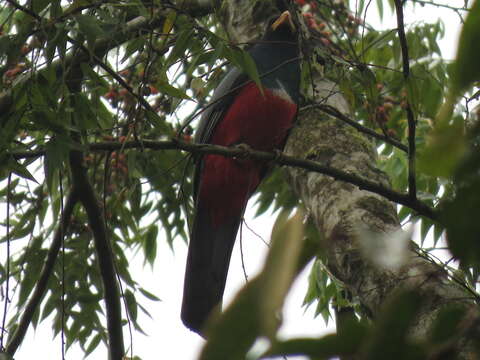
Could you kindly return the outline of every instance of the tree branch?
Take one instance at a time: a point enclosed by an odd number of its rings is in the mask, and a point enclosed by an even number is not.
[[[92,229],[97,256],[105,294],[105,300],[107,315],[107,326],[109,338],[109,358],[112,360],[121,360],[125,354],[122,329],[122,320],[120,296],[114,264],[114,260],[101,210],[93,189],[88,179],[86,168],[82,165],[83,155],[80,151],[70,151],[70,163],[74,185],[78,190],[81,195],[80,200],[86,211],[90,228]]]
[[[416,147],[415,139],[416,127],[416,121],[411,106],[410,100],[407,95],[407,102],[406,109],[408,124],[408,171],[409,195],[412,199],[416,199],[416,161],[415,157]],[[403,67],[403,73],[405,81],[408,84],[410,73],[409,63],[408,46],[405,33],[403,9],[401,0],[394,0],[397,17],[397,27],[402,55]]]
[[[129,141],[124,143],[116,142],[101,142],[84,146],[90,151],[113,151],[121,149],[141,149],[164,150],[182,150],[196,154],[213,154],[222,155],[228,157],[246,157],[263,161],[271,162],[276,164],[300,168],[327,175],[339,180],[350,183],[357,186],[361,189],[367,190],[381,195],[389,200],[408,207],[416,211],[421,215],[437,221],[437,215],[434,210],[426,204],[416,198],[412,198],[407,194],[401,193],[356,175],[327,166],[315,161],[297,158],[280,153],[273,153],[237,147],[225,147],[216,145],[187,143],[179,140],[167,140],[163,141],[143,140],[141,141]],[[45,150],[41,149],[35,151],[25,152],[11,152],[12,156],[17,159],[37,157],[45,155]]]
[[[83,150],[74,149],[69,152],[69,161],[73,185],[81,195],[80,200],[87,214],[88,222],[93,234],[93,238],[97,256],[104,293],[108,334],[108,352],[110,360],[122,360],[125,354],[122,327],[122,316],[119,286],[117,280],[113,254],[108,238],[106,226],[101,208],[95,194],[95,191],[88,178],[87,170],[83,162]],[[66,83],[72,97],[78,96],[81,91],[81,85],[84,78],[83,72],[79,63],[69,69],[66,78]],[[81,143],[81,136],[77,133],[71,132],[72,141],[76,143]],[[72,124],[76,125],[75,116],[72,120]]]
[[[8,342],[6,349],[6,353],[13,357],[18,347],[23,341],[29,325],[35,313],[45,294],[49,278],[53,271],[54,267],[62,242],[62,238],[70,223],[70,219],[76,204],[79,200],[79,193],[75,187],[73,187],[66,201],[62,217],[56,231],[45,262],[34,290],[26,306],[18,326]]]

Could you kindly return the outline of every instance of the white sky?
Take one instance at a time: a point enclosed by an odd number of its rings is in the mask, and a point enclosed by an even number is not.
[[[180,319],[180,310],[187,245],[181,241],[174,241],[174,253],[163,239],[159,239],[157,260],[152,272],[148,266],[144,268],[141,254],[132,257],[130,270],[133,278],[145,288],[161,298],[162,302],[150,302],[139,295],[138,300],[147,307],[154,319],[150,319],[139,312],[139,322],[148,336],[137,333],[133,334],[133,353],[145,360],[162,358],[175,359],[195,359],[201,348],[203,341],[199,336],[185,328]],[[316,336],[335,330],[332,321],[327,328],[321,317],[313,319],[315,305],[306,311],[301,307],[307,287],[308,268],[295,282],[293,290],[287,299],[284,325],[280,332],[283,337]],[[30,329],[25,340],[15,356],[15,360],[29,360],[33,358],[47,358],[53,360],[61,359],[61,346],[59,337],[53,339],[47,323],[42,323],[36,332]],[[413,18],[419,21],[432,22],[441,17],[446,24],[446,34],[440,45],[446,59],[454,58],[456,40],[459,28],[459,18],[450,11],[429,6],[421,7],[417,6],[414,11],[408,10],[404,13],[407,25]],[[244,227],[243,230],[244,258],[248,275],[250,279],[262,265],[267,249],[264,243]],[[237,240],[232,258],[225,294],[225,303],[229,302],[237,291],[245,282],[240,258],[239,243]],[[252,220],[254,212],[249,208],[246,215],[248,226],[267,240],[276,216],[267,214]],[[384,24],[372,20],[376,19],[374,4],[372,4],[367,21],[375,27],[391,28],[396,26],[396,20],[385,1]],[[107,359],[105,347],[100,346],[89,358],[94,359]],[[74,347],[66,355],[67,360],[83,359],[81,351]],[[129,346],[128,327],[124,327],[125,346]],[[451,5],[462,6],[464,1],[442,1]]]

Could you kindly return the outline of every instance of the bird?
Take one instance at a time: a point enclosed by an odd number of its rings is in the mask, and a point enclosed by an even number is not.
[[[278,151],[283,149],[289,131],[292,127],[297,114],[300,82],[300,62],[297,30],[290,12],[286,10],[269,21],[265,35],[247,51],[255,63],[261,82],[260,87],[238,68],[231,69],[225,76],[215,91],[201,118],[194,139],[195,143],[228,146],[243,145],[259,151]],[[183,323],[191,330],[205,337],[205,324],[211,313],[221,306],[233,246],[248,200],[271,168],[271,164],[248,158],[229,158],[208,153],[197,160],[194,173],[194,216],[188,250],[181,315]]]

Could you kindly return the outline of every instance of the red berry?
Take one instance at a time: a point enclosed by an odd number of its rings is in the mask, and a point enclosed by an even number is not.
[[[23,46],[22,46],[21,50],[21,54],[23,55],[27,55],[31,50],[30,46],[26,45],[25,45]]]
[[[119,94],[118,93],[116,89],[113,88],[109,90],[104,96],[105,98],[111,100],[109,99],[114,99],[118,97]]]
[[[387,135],[391,137],[396,137],[397,135],[396,131],[393,129],[388,129],[387,131]]]
[[[130,71],[129,69],[125,69],[119,72],[119,73],[122,77],[126,77],[130,75]]]
[[[393,104],[390,102],[386,102],[383,104],[383,108],[384,107],[386,112],[389,112],[392,108],[393,110]]]
[[[326,38],[321,38],[320,40],[324,46],[330,46],[331,44],[330,40],[329,40]]]

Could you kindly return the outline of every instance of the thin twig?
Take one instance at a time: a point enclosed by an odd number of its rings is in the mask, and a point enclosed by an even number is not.
[[[0,343],[0,351],[4,351],[3,350],[4,337],[6,333],[5,324],[6,326],[6,321],[9,299],[9,291],[10,269],[10,203],[11,177],[12,173],[9,173],[7,184],[7,198],[6,221],[6,238],[7,254],[6,265],[5,296],[4,308],[2,321]]]
[[[415,117],[411,105],[410,100],[407,96],[407,102],[406,109],[408,124],[408,173],[409,195],[412,199],[416,199],[416,163],[415,159],[416,155],[416,145],[415,141],[416,123]],[[410,74],[408,46],[405,33],[403,9],[401,0],[395,0],[395,5],[397,17],[397,27],[402,55],[402,61],[403,73],[406,83],[408,83]]]
[[[65,311],[65,264],[65,233],[63,223],[60,224],[61,239],[62,261],[62,282],[61,286],[62,290],[61,299],[61,307],[62,311],[61,318],[61,348],[62,360],[65,360],[65,318],[66,320]],[[64,213],[64,203],[63,180],[62,172],[60,169],[59,174],[59,184],[60,196],[61,216],[63,219]]]
[[[239,235],[240,239],[240,252],[241,264],[244,276],[245,282],[248,283],[249,279],[248,280],[248,275],[246,269],[244,260],[243,243],[243,220],[242,223],[240,225],[240,231]]]
[[[448,9],[454,11],[459,17],[462,24],[464,23],[464,18],[462,12],[466,12],[470,10],[469,9],[465,7],[456,7],[445,4],[437,3],[432,1],[414,0],[410,0],[414,3],[417,3],[423,6],[428,5],[435,6],[433,7]]]

